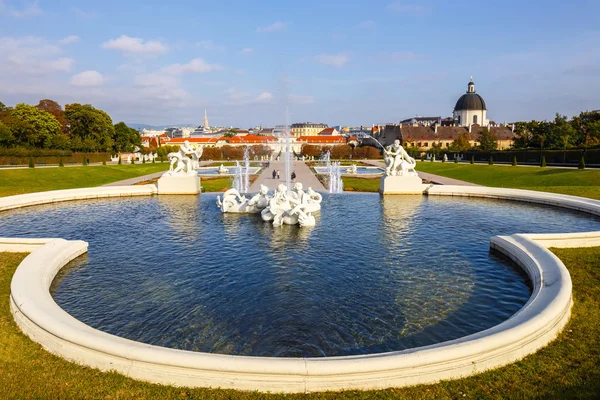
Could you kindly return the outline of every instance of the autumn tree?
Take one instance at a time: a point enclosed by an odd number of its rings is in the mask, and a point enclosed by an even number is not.
[[[45,111],[53,115],[60,124],[63,132],[66,132],[67,126],[67,120],[64,114],[62,107],[56,102],[52,100],[48,99],[44,99],[39,101],[39,104],[35,107],[43,111]]]
[[[115,133],[111,118],[103,111],[97,109],[90,105],[83,105],[75,103],[65,105],[65,116],[69,125],[69,132],[74,141],[77,137],[81,142],[81,150],[86,151],[110,151],[113,147]]]
[[[317,157],[323,153],[323,150],[321,146],[314,145],[306,143],[302,145],[301,150],[301,154],[302,154],[307,157]]]
[[[270,156],[270,155],[272,151],[270,147],[268,145],[264,144],[260,144],[258,145],[254,145],[250,147],[250,153],[252,156],[256,156],[260,157],[265,156]]]
[[[450,147],[450,150],[454,152],[465,152],[471,149],[470,138],[470,136],[468,132],[462,132],[464,133],[460,133],[458,137],[453,141]]]
[[[341,144],[343,145],[337,145],[332,147],[330,151],[331,153],[331,158],[334,159],[347,159],[351,157],[352,153],[352,148],[350,145],[346,144]]]

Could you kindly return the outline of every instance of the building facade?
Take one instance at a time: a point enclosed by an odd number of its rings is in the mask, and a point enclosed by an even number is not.
[[[327,128],[328,128],[328,124],[321,123],[304,122],[300,123],[295,123],[291,125],[292,136],[296,137],[307,136],[316,136],[322,131]]]

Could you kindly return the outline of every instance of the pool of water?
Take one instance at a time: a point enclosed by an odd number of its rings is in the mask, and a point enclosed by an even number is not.
[[[489,238],[494,235],[533,232],[574,232],[600,229],[600,220],[585,214],[528,204],[479,199],[359,194],[325,195],[313,229],[294,226],[274,227],[256,215],[220,214],[213,193],[199,196],[163,196],[71,202],[27,208],[1,213],[0,237],[59,237],[89,241],[89,253],[71,263],[56,277],[51,290],[56,302],[73,316],[97,329],[141,342],[187,350],[240,355],[304,357],[334,356],[394,351],[446,341],[487,329],[509,318],[527,302],[531,291],[525,274],[505,260],[489,253]]]
[[[357,165],[357,170],[355,174],[358,175],[366,175],[364,174],[373,175],[379,175],[383,174],[384,170],[380,168],[376,167],[358,167]],[[324,174],[328,173],[327,168],[325,167],[315,167],[315,171],[320,174]],[[347,166],[340,166],[341,172],[344,175],[348,175],[353,174],[347,170],[351,167]]]
[[[208,176],[217,176],[219,175],[224,176],[235,175],[237,172],[237,167],[234,166],[224,167],[230,170],[226,173],[218,173],[218,167],[202,167],[197,169],[198,175],[203,176],[203,175]],[[249,174],[256,174],[261,169],[258,167],[249,167]]]

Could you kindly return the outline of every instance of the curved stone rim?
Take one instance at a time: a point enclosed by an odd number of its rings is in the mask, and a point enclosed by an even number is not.
[[[34,248],[17,269],[11,283],[10,307],[15,320],[22,331],[49,351],[74,362],[104,370],[114,370],[136,379],[179,386],[196,386],[293,393],[330,390],[375,389],[412,385],[468,376],[518,360],[551,342],[568,321],[570,315],[572,286],[570,276],[565,266],[546,246],[586,247],[600,244],[600,231],[571,234],[555,234],[498,236],[491,238],[490,247],[505,254],[525,270],[533,284],[532,294],[528,302],[509,319],[489,329],[457,339],[428,346],[400,351],[368,355],[316,358],[276,358],[236,356],[191,352],[144,344],[96,330],[69,315],[55,303],[48,290],[57,272],[71,260],[87,251],[87,242],[58,239],[0,239],[0,251],[19,251]],[[486,197],[539,203],[580,210],[600,216],[600,202],[576,197],[514,189],[456,186],[432,186],[423,194]],[[0,198],[0,210],[61,201],[117,196],[150,195],[157,193],[154,184],[140,187],[124,187],[75,189]]]

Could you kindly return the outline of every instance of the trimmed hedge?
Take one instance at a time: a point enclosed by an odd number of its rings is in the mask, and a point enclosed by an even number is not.
[[[110,161],[110,153],[73,153],[68,151],[52,150],[40,150],[36,149],[32,150],[22,149],[0,149],[0,165],[28,165],[30,157],[32,158],[35,164],[60,164],[61,160],[66,164],[82,164],[89,159],[91,163],[98,163]],[[32,154],[25,154],[29,151]]]

